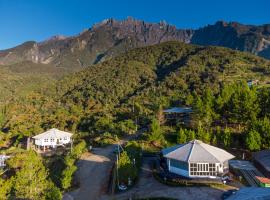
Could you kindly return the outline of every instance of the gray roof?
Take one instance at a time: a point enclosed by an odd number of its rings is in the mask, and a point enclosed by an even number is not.
[[[234,194],[233,194],[226,200],[270,200],[270,190],[269,188],[253,187],[246,187],[241,189]]]
[[[261,151],[253,153],[253,158],[258,162],[268,171],[270,171],[270,150],[265,150]]]
[[[61,131],[57,129],[53,128],[54,129],[51,129],[45,132],[40,134],[33,137],[35,139],[51,138],[56,138],[71,137],[72,135],[73,134],[63,131]]]
[[[188,107],[174,107],[169,109],[163,110],[163,112],[168,113],[188,113],[192,112],[192,108]]]
[[[198,140],[194,140],[187,143],[168,148],[162,150],[164,157],[181,161],[186,162],[192,162],[199,163],[197,162],[216,163],[222,163],[235,157],[231,154],[222,149],[206,144]]]

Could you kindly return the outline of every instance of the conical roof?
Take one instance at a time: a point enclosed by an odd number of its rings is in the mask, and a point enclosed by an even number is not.
[[[164,157],[181,161],[185,162],[204,163],[223,163],[223,162],[231,159],[235,157],[231,154],[222,149],[206,144],[201,141],[197,140],[192,140],[190,142],[172,147],[162,150]]]

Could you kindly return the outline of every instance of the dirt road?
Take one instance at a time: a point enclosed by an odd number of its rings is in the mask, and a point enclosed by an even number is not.
[[[115,157],[114,151],[117,147],[117,144],[113,144],[108,146],[104,148],[95,148],[91,153],[87,152],[83,154],[78,162],[78,170],[76,173],[76,177],[80,184],[80,188],[74,191],[64,194],[63,200],[98,200],[106,194],[110,177],[110,172],[112,168]],[[128,136],[124,139],[119,141],[120,144],[123,144],[128,141],[135,139],[146,130],[141,129],[136,134]]]
[[[113,165],[112,157],[113,155],[113,151],[116,145],[111,145],[105,148],[99,148],[94,150],[90,153],[88,152],[83,154],[78,162],[78,170],[76,175],[80,183],[80,188],[74,191],[65,194],[63,200],[98,200],[102,194],[106,193],[110,175],[110,171]]]

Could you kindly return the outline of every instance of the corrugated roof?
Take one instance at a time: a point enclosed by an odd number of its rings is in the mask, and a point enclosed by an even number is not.
[[[194,140],[187,143],[173,147],[172,147],[162,150],[164,157],[168,158],[182,161],[187,162],[196,162],[219,163],[223,163],[223,162],[231,159],[235,157],[231,154],[222,149],[206,144],[198,140]]]
[[[242,188],[234,194],[233,194],[226,200],[270,200],[270,190],[269,188],[253,187],[245,187],[247,188]]]
[[[41,134],[37,135],[32,138],[36,139],[51,138],[56,138],[71,137],[72,135],[73,134],[63,131],[61,131],[57,129],[53,128],[54,129],[51,129]]]
[[[188,107],[174,107],[172,108],[163,110],[164,113],[188,113],[192,112],[192,108]]]
[[[253,153],[253,158],[263,166],[266,170],[270,171],[270,150],[265,150],[261,151]]]

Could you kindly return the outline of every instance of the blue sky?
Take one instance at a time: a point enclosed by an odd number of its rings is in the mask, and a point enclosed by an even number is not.
[[[150,22],[157,22],[164,20],[171,24],[175,25],[179,28],[197,28],[209,24],[213,24],[216,20],[237,21],[246,24],[261,24],[270,23],[270,0],[175,0],[87,0],[0,0],[0,49],[9,48],[29,40],[41,41],[55,35],[64,35],[68,36],[77,34],[83,30],[104,19],[109,18],[123,19],[129,16]]]

